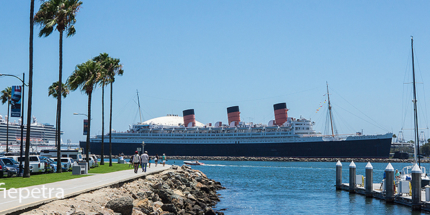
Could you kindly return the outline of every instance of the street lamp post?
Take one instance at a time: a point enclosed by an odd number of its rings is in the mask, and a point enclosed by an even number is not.
[[[21,135],[20,154],[20,163],[18,176],[19,174],[21,177],[22,172],[22,168],[23,146],[23,131],[24,127],[23,123],[24,123],[23,119],[24,113],[24,96],[25,88],[23,87],[27,86],[24,81],[25,81],[25,73],[23,73],[23,79],[22,79],[17,76],[10,74],[0,74],[0,76],[7,76],[14,77],[21,81],[22,83],[22,87],[21,105],[21,127],[20,125],[21,131]],[[25,156],[26,162],[27,162],[29,155],[28,149],[26,152],[26,158]],[[27,126],[29,126],[28,124]],[[28,136],[27,138],[29,138]]]
[[[145,144],[143,140],[142,142],[142,154],[145,152],[144,149]]]
[[[88,170],[90,169],[89,162],[89,142],[86,143],[87,146],[85,152],[86,150],[86,161],[88,166]],[[91,120],[92,119],[88,119],[89,118],[87,114],[79,113],[73,113],[73,115],[82,115],[87,117],[87,119],[87,120]],[[90,135],[88,131],[87,133],[87,139],[89,139],[88,136]]]

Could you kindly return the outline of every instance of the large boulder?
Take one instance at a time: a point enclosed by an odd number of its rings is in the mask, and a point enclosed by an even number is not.
[[[172,199],[172,195],[174,195],[174,192],[170,189],[161,189],[159,190],[154,190],[154,192],[158,194],[158,195],[161,199],[163,203],[171,203]]]
[[[140,201],[136,204],[136,207],[140,209],[140,210],[146,214],[148,214],[152,212],[153,212],[153,205],[152,201],[147,200],[149,199],[145,199]]]
[[[154,205],[154,207],[159,208],[160,208],[164,205],[163,204],[161,201],[158,201],[153,203]]]
[[[135,195],[139,198],[137,199],[145,199],[145,197],[146,197],[144,192],[139,192]]]
[[[210,207],[206,207],[204,214],[207,215],[216,215],[215,211],[211,208]]]
[[[110,209],[114,211],[115,212],[120,213],[123,215],[131,215],[133,210],[133,199],[130,197],[122,197],[120,198],[111,200],[107,203],[105,207]]]
[[[162,210],[164,211],[168,211],[176,214],[177,212],[177,210],[174,204],[163,204],[161,207]]]

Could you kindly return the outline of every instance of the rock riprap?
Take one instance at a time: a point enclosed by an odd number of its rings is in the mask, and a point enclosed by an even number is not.
[[[223,188],[220,183],[210,179],[202,172],[198,170],[194,170],[187,166],[183,165],[182,167],[174,166],[169,170],[143,178],[127,183],[104,188],[88,193],[82,194],[72,198],[54,201],[39,207],[24,214],[50,214],[57,215],[61,214],[65,215],[74,214],[118,214],[127,215],[131,214],[136,215],[144,214],[157,215],[180,214],[186,215],[187,214],[197,215],[204,214],[224,214],[213,209],[213,208],[220,200],[216,191]]]

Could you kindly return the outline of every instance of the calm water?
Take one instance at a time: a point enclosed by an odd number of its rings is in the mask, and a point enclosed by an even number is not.
[[[200,170],[210,178],[220,182],[227,189],[219,191],[222,200],[217,205],[217,210],[226,209],[224,214],[422,214],[418,212],[412,212],[411,208],[398,205],[386,205],[384,201],[355,194],[350,195],[347,191],[335,191],[335,163],[315,162],[270,162],[248,161],[200,161],[205,163],[205,166],[193,166],[192,168]],[[374,183],[382,182],[383,172],[388,163],[374,163]],[[349,163],[343,163],[343,182],[348,182]],[[365,163],[357,163],[357,174],[365,175]],[[405,164],[395,162],[392,166],[400,171]],[[168,164],[183,165],[182,161],[169,159]],[[427,170],[430,168],[430,164],[424,164]]]

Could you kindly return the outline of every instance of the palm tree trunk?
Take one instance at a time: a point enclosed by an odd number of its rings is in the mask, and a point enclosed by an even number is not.
[[[111,140],[112,124],[112,109],[113,95],[112,97],[113,91],[113,83],[110,83],[110,88],[111,86],[110,93],[110,114],[109,131],[109,166],[112,166],[112,144]]]
[[[57,139],[58,129],[58,114],[56,114],[56,123],[55,124],[56,128],[55,133],[56,131],[55,136],[55,147],[57,147],[57,141],[58,137]]]
[[[26,135],[25,156],[26,157],[24,167],[24,172],[23,176],[24,178],[28,178],[30,177],[29,164],[29,160],[30,138],[30,131],[31,125],[30,118],[31,120],[32,98],[32,92],[33,70],[33,40],[34,18],[34,0],[31,0],[30,15],[30,25],[29,58],[29,89],[27,112],[27,126]]]
[[[102,128],[101,145],[101,160],[100,165],[104,165],[104,85],[102,85]]]
[[[57,173],[61,173],[62,172],[61,163],[61,108],[62,82],[62,52],[63,34],[63,30],[59,31],[60,35],[59,42],[59,77],[57,99],[57,132],[56,136],[57,146]]]
[[[90,141],[90,134],[91,116],[91,102],[92,92],[88,93],[88,124],[88,128],[86,142],[86,160],[88,167],[88,171],[90,168],[89,163],[89,159]]]
[[[8,145],[9,140],[8,142],[9,133],[9,116],[10,112],[9,114],[10,110],[9,112],[10,108],[10,100],[8,100],[8,105],[7,120],[7,128],[6,143],[6,152],[9,152]]]

